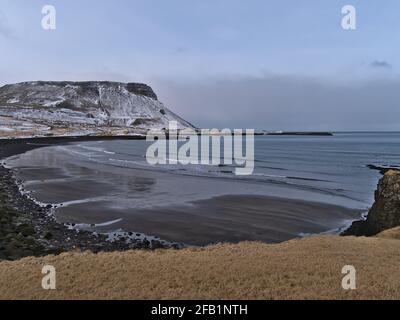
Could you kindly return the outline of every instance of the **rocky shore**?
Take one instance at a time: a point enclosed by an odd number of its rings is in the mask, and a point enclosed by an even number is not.
[[[375,194],[375,201],[368,214],[366,220],[354,221],[350,228],[345,231],[342,235],[369,236],[375,235],[385,230],[400,226],[400,170],[390,170],[385,171],[384,175],[379,182]]]
[[[43,208],[21,193],[18,185],[13,176],[12,171],[0,166],[0,260],[16,260],[28,256],[41,256],[74,250],[83,251],[89,250],[93,252],[106,251],[119,251],[131,249],[149,249],[177,247],[157,240],[139,239],[127,240],[129,232],[126,237],[122,236],[117,237],[111,242],[107,240],[107,235],[80,230],[58,223],[51,212],[51,206]],[[54,139],[41,139],[4,141],[0,141],[0,159],[36,148],[57,143],[65,143],[78,140],[73,138]]]

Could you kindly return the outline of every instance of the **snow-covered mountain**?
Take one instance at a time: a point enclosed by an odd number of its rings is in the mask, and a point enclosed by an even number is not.
[[[51,82],[39,81],[6,85],[0,88],[0,138],[34,136],[77,135],[125,135],[145,133],[149,129],[155,128],[160,129],[168,128],[169,121],[177,121],[180,128],[193,127],[192,125],[169,110],[159,101],[156,95],[149,86],[139,83],[101,82]]]

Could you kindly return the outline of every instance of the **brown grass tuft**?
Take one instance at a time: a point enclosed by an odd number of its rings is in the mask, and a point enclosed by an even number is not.
[[[400,227],[397,227],[392,229],[386,230],[376,235],[376,237],[381,238],[391,239],[395,239],[400,240]]]

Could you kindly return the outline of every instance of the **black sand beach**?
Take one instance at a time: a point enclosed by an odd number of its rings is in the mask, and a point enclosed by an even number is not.
[[[44,208],[40,206],[26,196],[21,194],[16,181],[11,171],[1,166],[0,169],[0,260],[16,260],[28,256],[41,256],[75,250],[89,250],[93,252],[123,250],[137,248],[159,248],[165,246],[157,241],[135,241],[128,243],[117,239],[113,242],[106,241],[106,236],[72,229],[57,221],[51,213],[52,208],[48,207]],[[6,140],[0,140],[0,159],[23,153],[35,149],[51,145],[68,143],[74,141],[90,141],[94,139],[90,137],[82,137],[62,138],[41,138]],[[129,137],[129,139],[141,139],[138,137]]]
[[[27,250],[21,245],[22,250],[15,250],[15,246],[22,237],[17,229],[13,231],[17,236],[7,236],[15,243],[13,247],[5,241],[2,258],[11,259],[33,254],[39,255],[51,252],[60,252],[75,249],[97,251],[121,250],[136,248],[157,248],[170,246],[151,237],[127,242],[128,233],[137,232],[172,242],[184,243],[188,245],[205,245],[222,242],[238,242],[246,240],[253,240],[271,243],[280,242],[307,234],[313,234],[327,231],[327,226],[336,229],[338,220],[348,221],[357,219],[360,215],[359,211],[334,205],[298,200],[256,195],[252,196],[238,194],[217,196],[204,200],[192,201],[187,204],[166,205],[161,207],[154,204],[153,208],[121,210],[109,208],[107,202],[83,203],[70,206],[57,208],[55,220],[51,213],[52,208],[42,208],[20,193],[8,169],[1,168],[2,177],[1,190],[9,200],[3,201],[2,206],[6,208],[12,207],[13,218],[8,224],[15,226],[19,224],[17,217],[21,217],[36,231],[30,236],[41,249]],[[80,137],[76,138],[46,138],[0,141],[0,159],[42,147],[80,141],[106,140],[100,137]],[[111,191],[100,184],[89,181],[79,181],[68,184],[68,191],[62,185],[51,184],[54,203],[59,203],[67,191],[69,197],[83,192],[98,194],[99,188],[107,193]],[[98,234],[111,231],[110,226],[94,225],[116,219],[121,219],[112,225],[112,229],[123,229],[127,234],[120,236],[120,240],[111,243],[106,240],[106,236]],[[91,232],[71,230],[66,227],[64,223],[72,227],[76,224],[86,223],[89,227],[85,230],[96,231],[95,236]],[[29,170],[24,173],[35,176],[39,173]],[[128,137],[128,139],[140,139],[137,137]],[[42,194],[46,194],[46,190],[42,189]],[[60,173],[52,172],[56,176]]]
[[[65,222],[76,221],[84,222],[88,224],[117,219],[122,219],[118,222],[112,224],[112,228],[137,231],[150,235],[155,235],[164,240],[182,242],[188,245],[198,245],[202,246],[214,243],[235,243],[246,240],[273,243],[284,241],[307,234],[315,234],[327,231],[327,225],[331,225],[332,233],[337,226],[338,220],[356,219],[360,216],[360,212],[342,207],[326,204],[305,201],[263,196],[237,195],[229,195],[227,196],[220,196],[205,200],[194,201],[186,205],[155,207],[151,209],[133,209],[119,210],[107,209],[107,203],[84,203],[57,209],[57,215],[58,219]],[[109,226],[103,227],[103,231],[110,231]]]

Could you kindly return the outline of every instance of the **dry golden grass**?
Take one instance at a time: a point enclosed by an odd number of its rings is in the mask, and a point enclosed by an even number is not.
[[[271,245],[252,242],[246,242],[235,245],[227,244],[198,249],[146,251],[132,251],[119,253],[66,253],[59,256],[50,256],[42,258],[26,258],[16,262],[0,262],[0,299],[213,299],[400,299],[400,240],[384,238],[364,238],[325,236],[320,236]],[[57,271],[57,290],[46,291],[41,288],[41,267],[46,264],[54,265]],[[341,288],[342,275],[341,270],[344,265],[354,265],[357,271],[357,290],[346,291]]]
[[[376,237],[381,238],[392,239],[396,239],[400,240],[400,227],[395,227],[397,228],[390,229],[382,232],[377,235],[376,236]]]

